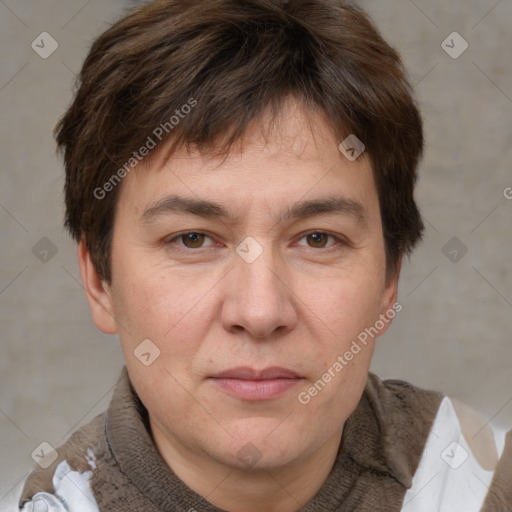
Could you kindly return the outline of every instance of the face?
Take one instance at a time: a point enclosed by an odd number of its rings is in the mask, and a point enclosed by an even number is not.
[[[381,334],[390,322],[378,322],[396,300],[396,280],[385,280],[385,252],[378,198],[370,163],[364,155],[352,163],[340,153],[337,142],[322,113],[309,113],[310,124],[298,104],[287,103],[271,137],[263,138],[258,123],[252,126],[240,147],[234,148],[225,160],[179,151],[165,164],[140,165],[124,178],[117,205],[111,255],[112,283],[88,294],[96,324],[105,332],[118,332],[132,383],[149,412],[153,434],[183,452],[190,452],[231,467],[242,467],[257,457],[259,468],[280,468],[305,460],[328,440],[341,433],[344,422],[356,406],[363,390],[373,350],[374,338],[360,334],[377,323]]]

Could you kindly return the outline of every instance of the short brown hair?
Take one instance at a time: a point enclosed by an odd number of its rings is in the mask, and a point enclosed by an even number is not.
[[[120,179],[125,175],[126,165],[137,149],[145,144],[158,126],[170,120],[181,106],[196,100],[197,106],[162,134],[161,142],[170,141],[169,155],[179,146],[228,152],[232,144],[242,138],[249,124],[269,108],[276,116],[285,99],[291,95],[300,99],[306,107],[319,108],[326,113],[339,140],[353,133],[364,143],[372,165],[380,203],[388,272],[393,273],[399,258],[410,251],[422,237],[424,227],[413,196],[417,175],[416,168],[423,149],[422,121],[399,56],[383,39],[365,12],[348,2],[341,0],[158,0],[130,11],[95,40],[81,69],[73,102],[54,130],[58,147],[63,152],[66,171],[65,193],[66,213],[65,224],[76,241],[84,237],[99,276],[107,282],[111,281],[110,254],[116,200],[119,188],[111,179],[116,175]],[[222,134],[222,147],[215,147]]]

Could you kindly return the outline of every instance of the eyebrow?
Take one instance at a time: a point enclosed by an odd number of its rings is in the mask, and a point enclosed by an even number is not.
[[[368,222],[368,210],[358,201],[338,195],[298,202],[282,210],[275,223],[280,223],[285,220],[304,219],[316,216],[333,214],[352,217],[362,226],[366,226]],[[216,218],[234,221],[236,217],[234,212],[217,203],[200,199],[175,195],[169,195],[148,206],[144,211],[139,220],[143,223],[148,223],[159,217],[177,214],[190,214],[205,218]]]

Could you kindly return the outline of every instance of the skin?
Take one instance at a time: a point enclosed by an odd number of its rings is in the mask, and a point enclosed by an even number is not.
[[[291,99],[284,104],[281,116],[270,137],[261,136],[265,118],[251,126],[239,147],[234,147],[225,160],[179,150],[164,166],[157,158],[149,164],[143,162],[123,180],[117,205],[111,255],[112,283],[101,282],[83,242],[79,246],[80,269],[95,323],[102,332],[119,335],[131,381],[149,413],[152,434],[157,447],[167,464],[187,485],[215,505],[231,512],[294,512],[313,498],[329,475],[339,447],[344,423],[357,405],[364,388],[374,347],[374,338],[306,405],[298,401],[299,392],[309,389],[351,345],[359,333],[376,322],[396,301],[398,268],[394,277],[386,279],[386,263],[378,197],[369,160],[364,154],[353,163],[344,157],[323,112],[306,112],[301,104]],[[246,365],[256,369],[277,366],[288,368],[303,378],[294,387],[274,398],[257,401],[232,396],[210,378],[215,372]],[[166,213],[144,222],[140,220],[144,210],[170,193],[217,202],[233,212],[233,220],[204,218],[189,214]],[[281,211],[299,201],[323,198],[335,193],[360,203],[366,211],[366,224],[347,214],[322,214],[303,219],[286,219],[276,222]],[[142,364],[133,352],[144,339],[149,339],[160,349],[160,355],[149,367]],[[264,251],[250,264],[235,250],[250,235]],[[176,235],[197,231],[208,236],[192,240]],[[236,455],[248,444],[253,457],[250,461]],[[331,236],[311,235],[315,232],[325,232]]]

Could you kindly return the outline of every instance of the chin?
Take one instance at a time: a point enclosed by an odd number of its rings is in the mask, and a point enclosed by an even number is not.
[[[245,422],[244,427],[238,425],[238,431],[233,437],[228,449],[231,455],[229,464],[240,469],[255,470],[265,470],[278,469],[292,462],[303,453],[305,447],[295,428],[284,428],[275,421],[266,418],[259,422],[252,419],[249,423]],[[301,448],[300,453],[297,448]]]

